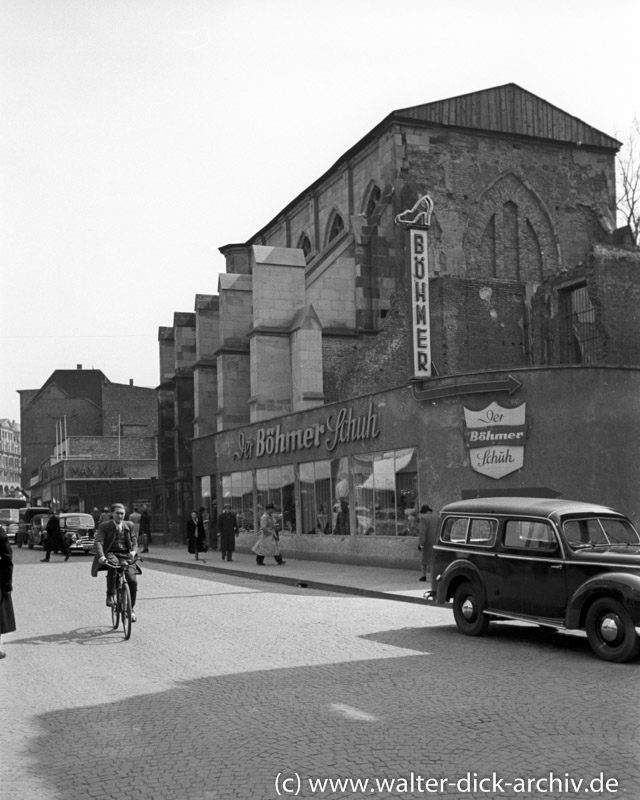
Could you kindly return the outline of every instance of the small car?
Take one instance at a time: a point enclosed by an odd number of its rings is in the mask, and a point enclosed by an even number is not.
[[[19,527],[19,509],[15,508],[2,508],[0,511],[0,523],[7,535],[8,542],[11,544],[16,543],[16,540]]]
[[[45,514],[50,515],[51,511],[49,508],[41,506],[31,506],[19,509],[19,517],[18,530],[16,536],[16,544],[19,549],[25,544],[29,544],[29,533],[34,516]]]
[[[51,511],[47,511],[33,516],[30,524],[27,530],[27,545],[29,549],[33,549],[36,546],[44,546],[44,540],[46,533],[46,525],[51,515]]]
[[[452,601],[455,622],[461,632],[469,636],[482,635],[492,621],[518,620],[557,630],[585,630],[591,648],[598,657],[611,662],[631,661],[640,651],[640,535],[626,516],[608,507],[558,498],[490,497],[449,503],[441,509],[438,538],[433,551],[434,588],[431,598],[440,605]]]

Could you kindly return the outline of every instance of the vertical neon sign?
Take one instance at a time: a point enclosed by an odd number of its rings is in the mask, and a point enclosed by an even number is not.
[[[429,298],[428,249],[427,231],[430,225],[430,220],[433,209],[433,202],[428,195],[421,196],[413,207],[396,216],[395,222],[408,227],[409,239],[413,347],[414,361],[414,379],[419,380],[430,377],[432,373]]]
[[[431,353],[429,299],[427,238],[426,230],[412,228],[409,230],[410,240],[411,278],[412,292],[412,320],[414,363],[414,378],[425,378],[431,376]]]

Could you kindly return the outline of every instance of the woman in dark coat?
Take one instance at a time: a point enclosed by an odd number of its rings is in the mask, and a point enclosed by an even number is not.
[[[195,553],[195,558],[199,561],[199,552],[204,552],[206,549],[206,538],[203,521],[198,515],[196,511],[191,511],[191,517],[187,522],[187,541],[189,553]]]
[[[0,526],[0,645],[2,635],[16,630],[15,618],[11,594],[13,588],[12,583],[13,566],[12,551],[6,532],[2,526]],[[0,649],[0,659],[4,658],[7,654]]]

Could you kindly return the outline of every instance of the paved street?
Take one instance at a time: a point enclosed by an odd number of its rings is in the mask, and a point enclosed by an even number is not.
[[[0,798],[10,800],[109,800],[116,797],[158,800],[265,800],[296,795],[303,798],[516,798],[640,797],[639,664],[613,665],[594,659],[584,637],[548,634],[536,628],[512,625],[495,626],[485,638],[471,639],[457,633],[450,609],[329,592],[166,564],[145,563],[138,606],[139,618],[129,642],[110,628],[103,578],[90,578],[90,557],[74,556],[66,565],[58,555],[41,565],[42,552],[14,549],[16,612],[19,630],[5,638],[6,659],[0,662],[2,701],[2,745]],[[619,783],[600,793],[586,782],[601,775]],[[312,783],[323,778],[368,779],[368,784]],[[538,781],[527,791],[518,779]],[[396,779],[393,789],[375,782]],[[426,778],[441,778],[437,787]]]

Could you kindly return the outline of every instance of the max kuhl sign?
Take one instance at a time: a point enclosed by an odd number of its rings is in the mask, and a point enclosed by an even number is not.
[[[89,465],[85,464],[80,466],[72,465],[70,468],[70,478],[121,478],[126,477],[123,465],[106,463],[107,464],[99,464]]]
[[[476,471],[489,477],[498,479],[523,467],[524,459],[524,447],[527,433],[525,424],[526,402],[515,408],[505,408],[494,402],[481,411],[474,411],[464,408],[466,426],[464,434],[466,444],[470,451],[471,466]]]
[[[370,401],[367,413],[359,416],[355,415],[353,407],[342,408],[338,413],[329,415],[323,424],[317,423],[305,428],[300,428],[289,431],[283,431],[280,424],[270,427],[258,429],[255,439],[246,437],[243,432],[239,436],[239,450],[233,453],[234,459],[249,459],[253,457],[269,456],[322,446],[331,452],[338,444],[376,438],[380,432],[378,425],[378,414],[372,401]]]

